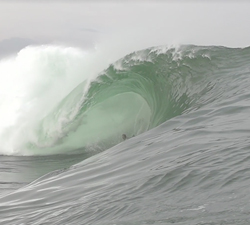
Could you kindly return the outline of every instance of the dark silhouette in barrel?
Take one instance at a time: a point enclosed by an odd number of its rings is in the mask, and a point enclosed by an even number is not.
[[[126,134],[122,134],[122,139],[124,140],[128,139],[127,138]]]

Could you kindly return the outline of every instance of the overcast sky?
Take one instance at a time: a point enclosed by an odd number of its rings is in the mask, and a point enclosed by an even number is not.
[[[173,44],[220,45],[232,47],[244,47],[250,45],[250,1],[206,1],[142,1],[123,1],[116,3],[114,1],[73,1],[50,1],[50,3],[40,3],[10,1],[7,3],[0,1],[0,51],[4,52],[13,51],[29,44],[61,44],[69,46],[77,46],[83,48],[92,48],[101,43],[109,43],[110,46],[118,47],[119,45],[123,48],[127,46],[129,50],[136,50],[153,46]]]

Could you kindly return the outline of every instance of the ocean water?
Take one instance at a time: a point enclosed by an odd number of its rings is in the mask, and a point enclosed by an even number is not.
[[[228,48],[221,46],[202,46],[185,45],[176,47],[166,46],[153,47],[131,53],[107,65],[94,54],[84,52],[78,49],[53,46],[28,47],[20,51],[15,57],[0,60],[0,79],[5,82],[0,83],[0,144],[0,224],[94,224],[99,225],[176,224],[203,225],[226,224],[250,224],[250,218],[250,132],[250,48]],[[128,139],[124,141],[121,134],[126,134]]]

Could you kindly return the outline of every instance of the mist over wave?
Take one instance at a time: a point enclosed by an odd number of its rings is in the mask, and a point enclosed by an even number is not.
[[[0,104],[1,110],[0,114],[1,118],[0,124],[1,144],[1,152],[7,154],[12,154],[19,153],[20,149],[24,143],[35,139],[34,130],[40,120],[47,114],[79,83],[83,80],[91,79],[91,75],[85,65],[89,65],[87,54],[79,49],[53,46],[32,46],[21,50],[15,57],[4,59],[0,61],[0,80],[1,78],[0,91],[1,100]]]

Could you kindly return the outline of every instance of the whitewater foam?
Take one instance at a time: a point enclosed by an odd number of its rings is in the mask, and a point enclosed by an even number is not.
[[[35,138],[33,131],[38,121],[48,114],[69,92],[83,80],[89,80],[96,76],[95,72],[91,74],[88,68],[88,53],[84,52],[80,49],[56,46],[31,46],[23,49],[15,56],[0,61],[0,76],[1,80],[0,89],[0,109],[1,107],[0,115],[1,119],[0,124],[0,139],[2,143],[0,153],[9,154],[18,153],[23,143],[27,141]]]

